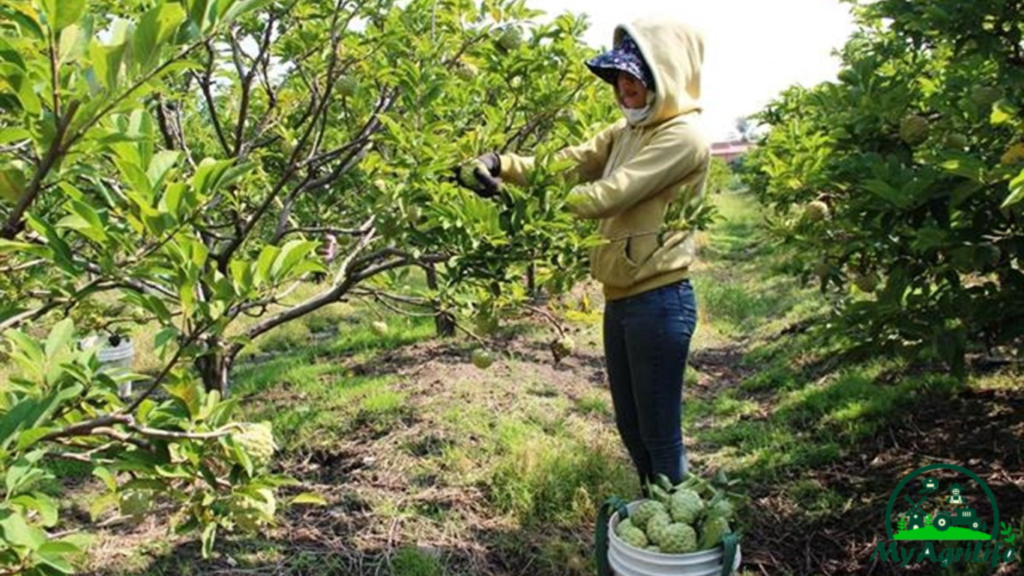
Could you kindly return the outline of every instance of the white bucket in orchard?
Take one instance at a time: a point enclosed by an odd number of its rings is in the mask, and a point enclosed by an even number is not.
[[[723,572],[723,546],[708,550],[686,554],[667,554],[638,549],[627,544],[617,536],[616,529],[619,522],[619,514],[615,512],[609,520],[608,533],[609,544],[608,549],[608,560],[613,573],[618,576],[720,576]],[[741,561],[740,548],[738,543],[731,572],[737,571]],[[639,504],[639,500],[626,505],[631,514]]]
[[[122,337],[117,346],[110,346],[105,340],[97,352],[97,357],[104,370],[108,370],[111,373],[119,373],[130,372],[135,353],[132,341],[128,338]],[[119,395],[123,398],[128,397],[132,391],[132,381],[125,381],[119,384]]]

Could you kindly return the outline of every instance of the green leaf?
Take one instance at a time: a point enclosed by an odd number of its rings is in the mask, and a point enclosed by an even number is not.
[[[156,334],[154,341],[154,346],[156,350],[160,350],[176,340],[179,335],[179,332],[177,328],[173,326],[169,326],[164,328]]]
[[[276,246],[268,245],[262,249],[260,254],[256,263],[256,269],[254,275],[254,285],[258,287],[262,286],[270,277],[270,271],[277,258],[280,249]]]
[[[293,240],[286,243],[281,249],[271,269],[270,275],[273,279],[278,280],[286,277],[296,264],[305,258],[316,249],[317,243],[311,241]]]
[[[43,11],[50,28],[57,32],[78,21],[83,15],[87,5],[86,0],[42,0]]]
[[[992,125],[996,126],[1013,122],[1016,120],[1018,112],[1010,101],[1004,99],[995,103],[992,110],[990,120]]]
[[[93,475],[100,479],[110,492],[116,491],[117,487],[117,482],[113,473],[105,467],[98,467],[93,470]]]
[[[147,171],[151,186],[155,190],[160,189],[167,174],[171,171],[182,155],[180,151],[169,151],[165,150],[159,152],[153,156]]]
[[[17,450],[24,451],[37,443],[43,438],[49,434],[57,430],[57,428],[52,426],[45,426],[43,427],[36,427],[28,429],[20,433],[18,437]]]
[[[249,12],[259,9],[270,2],[270,0],[242,0],[234,2],[223,14],[221,22],[225,24],[230,23],[239,17]]]
[[[178,26],[187,17],[180,3],[161,3],[147,11],[140,20],[134,36],[133,50],[136,61],[145,71],[153,66],[162,46],[170,40]]]
[[[173,397],[180,401],[183,406],[187,409],[190,416],[193,417],[199,413],[201,408],[201,399],[202,393],[197,382],[190,380],[184,380],[165,387],[168,393]]]
[[[0,145],[6,145],[15,142],[31,139],[32,135],[29,131],[23,128],[5,128],[0,130]]]
[[[979,159],[965,155],[942,162],[941,167],[945,170],[951,173],[962,176],[976,182],[981,183],[985,182],[985,176],[987,169],[986,164]]]
[[[201,537],[202,543],[202,555],[204,559],[208,558],[211,556],[216,537],[217,528],[217,524],[213,523],[206,526]]]
[[[109,46],[93,43],[90,48],[90,60],[97,80],[103,82],[103,88],[109,93],[115,92],[119,86],[123,70],[122,69],[127,43],[121,43]]]
[[[207,197],[213,192],[217,190],[223,180],[225,175],[234,162],[233,160],[223,160],[219,161],[207,158],[201,162],[192,179],[192,185],[202,196]]]
[[[75,327],[73,322],[69,317],[56,323],[51,330],[46,342],[45,354],[48,359],[53,359],[57,354],[67,346],[74,334]]]
[[[66,541],[51,541],[43,544],[36,552],[35,556],[41,562],[64,574],[70,574],[74,573],[74,569],[65,556],[75,554],[80,554],[81,550],[76,546]]]
[[[10,544],[35,550],[45,541],[45,536],[41,535],[38,530],[34,530],[28,525],[23,516],[15,512],[9,512],[7,516],[0,520],[0,528],[3,532],[5,540]]]
[[[37,492],[35,492],[30,495],[23,495],[11,499],[11,502],[30,510],[38,511],[43,526],[48,528],[55,526],[58,520],[58,507],[52,498],[45,494]]]
[[[1009,183],[1010,194],[1003,203],[1001,207],[1003,208],[1007,208],[1016,204],[1023,200],[1024,200],[1024,170],[1022,170],[1020,174]]]
[[[903,208],[908,207],[911,203],[907,198],[904,192],[893,187],[885,181],[872,179],[862,182],[862,186],[868,191],[898,207]]]
[[[322,506],[327,505],[327,501],[320,495],[313,493],[306,492],[297,495],[290,500],[290,504],[308,504]]]

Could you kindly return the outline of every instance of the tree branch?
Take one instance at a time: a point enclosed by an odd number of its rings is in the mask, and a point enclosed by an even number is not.
[[[215,57],[212,47],[208,41],[205,46],[209,57],[202,77],[196,76],[205,100],[214,130],[218,140],[225,154],[229,156],[231,149],[226,139],[224,132],[217,110],[214,97],[211,91],[212,76]]]
[[[72,101],[67,107],[64,116],[57,116],[56,133],[50,146],[36,170],[32,180],[22,195],[13,211],[9,215],[3,228],[0,232],[0,238],[11,240],[20,232],[23,225],[22,220],[24,214],[33,203],[43,189],[43,181],[55,164],[60,156],[66,152],[71,146],[71,141],[65,146],[63,141],[72,120],[79,107],[78,101]]]

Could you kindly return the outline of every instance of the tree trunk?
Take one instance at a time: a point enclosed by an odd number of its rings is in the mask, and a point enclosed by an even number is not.
[[[455,321],[451,314],[439,310],[435,310],[435,324],[437,336],[443,338],[455,336]],[[436,267],[433,263],[429,263],[425,267],[426,277],[429,290],[438,290]]]
[[[230,390],[228,375],[234,358],[219,345],[214,345],[208,353],[196,358],[195,365],[202,379],[206,392],[217,390],[224,400],[228,397]]]

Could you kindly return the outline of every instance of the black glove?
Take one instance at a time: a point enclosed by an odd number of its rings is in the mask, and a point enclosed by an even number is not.
[[[500,187],[500,179],[501,164],[499,154],[490,152],[476,158],[468,163],[454,167],[455,180],[459,185],[472,191],[482,198],[492,198],[498,194]]]

